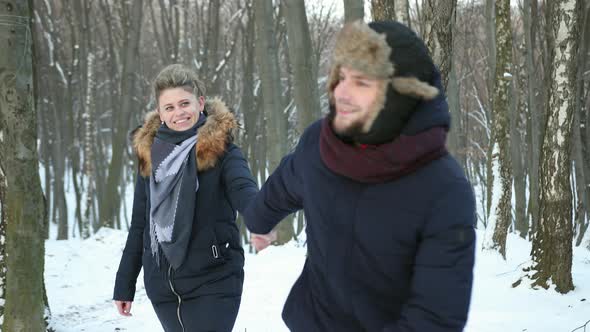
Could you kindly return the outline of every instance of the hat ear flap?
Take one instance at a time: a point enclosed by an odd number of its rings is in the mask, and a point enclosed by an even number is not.
[[[439,94],[439,90],[435,87],[432,86],[427,83],[421,81],[414,77],[393,77],[392,82],[393,88],[400,94],[412,96],[419,99],[430,100],[437,96]]]

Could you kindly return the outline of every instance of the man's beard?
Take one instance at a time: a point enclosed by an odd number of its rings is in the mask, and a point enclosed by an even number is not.
[[[355,122],[351,124],[346,128],[336,128],[334,124],[335,119],[337,115],[336,106],[330,103],[330,111],[328,115],[329,122],[335,134],[340,138],[346,142],[353,142],[356,140],[355,138],[365,134],[363,130],[364,124],[360,120]]]

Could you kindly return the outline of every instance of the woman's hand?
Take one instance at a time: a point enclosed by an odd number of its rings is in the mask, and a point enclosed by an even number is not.
[[[130,312],[132,304],[132,301],[119,301],[115,300],[114,302],[120,315],[129,317],[133,315]]]
[[[272,242],[277,240],[277,234],[276,230],[273,229],[273,230],[266,234],[261,234],[251,233],[250,239],[252,244],[258,252],[263,250],[269,246]]]

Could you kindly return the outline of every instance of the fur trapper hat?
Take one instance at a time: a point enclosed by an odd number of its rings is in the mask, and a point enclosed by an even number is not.
[[[345,25],[337,36],[328,83],[328,89],[331,111],[334,112],[335,101],[333,92],[339,81],[339,72],[341,66],[359,71],[372,78],[386,80],[388,83],[378,97],[371,111],[369,119],[363,128],[363,134],[348,138],[358,143],[369,144],[380,144],[394,140],[400,133],[403,127],[420,101],[432,99],[438,95],[439,89],[429,84],[436,69],[425,44],[411,29],[400,23],[393,21],[372,22],[367,25],[361,21],[356,21]]]

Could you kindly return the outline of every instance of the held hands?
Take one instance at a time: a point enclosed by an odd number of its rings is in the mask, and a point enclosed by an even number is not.
[[[268,247],[272,242],[277,240],[277,232],[274,228],[273,230],[266,234],[261,234],[251,233],[250,239],[252,244],[255,248],[257,252],[261,251]]]
[[[120,315],[129,317],[133,315],[130,312],[132,304],[132,302],[130,301],[119,301],[115,300],[114,302]]]

